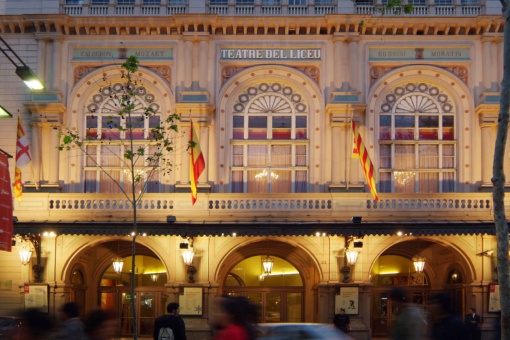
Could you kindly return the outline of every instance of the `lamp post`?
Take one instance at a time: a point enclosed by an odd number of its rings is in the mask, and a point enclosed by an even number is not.
[[[6,41],[0,36],[0,42],[3,44],[0,47],[0,52],[2,52],[6,57],[16,68],[15,72],[25,83],[30,89],[35,90],[40,90],[44,89],[44,85],[40,79],[37,76],[23,61],[14,51]]]

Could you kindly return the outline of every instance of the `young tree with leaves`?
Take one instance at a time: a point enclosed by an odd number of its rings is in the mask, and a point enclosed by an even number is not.
[[[177,123],[181,118],[176,114],[172,114],[165,118],[160,116],[156,106],[146,104],[147,100],[143,101],[140,97],[138,82],[135,74],[139,68],[137,57],[131,56],[122,64],[119,76],[123,80],[121,88],[112,91],[111,84],[104,84],[100,90],[110,86],[108,90],[112,104],[102,117],[101,128],[111,131],[111,135],[125,137],[113,139],[108,137],[109,133],[98,135],[92,135],[68,129],[62,129],[59,134],[60,140],[59,150],[63,151],[79,149],[103,174],[107,176],[127,199],[132,208],[133,228],[131,247],[131,305],[133,313],[133,333],[134,339],[138,339],[135,291],[136,239],[138,235],[137,218],[137,209],[151,181],[157,181],[157,176],[168,174],[172,169],[172,164],[170,156],[174,151],[174,140],[177,130]],[[130,185],[123,185],[119,180],[118,176],[112,176],[111,171],[98,162],[96,154],[87,146],[98,141],[106,148],[111,147],[110,154],[118,157],[118,161],[123,169],[123,175],[127,178]],[[140,138],[140,130],[149,123],[148,135]],[[119,154],[117,148],[120,142],[122,146],[123,153]],[[193,143],[189,142],[188,147],[194,147]]]

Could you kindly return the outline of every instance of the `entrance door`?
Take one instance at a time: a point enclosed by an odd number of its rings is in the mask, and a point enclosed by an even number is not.
[[[389,291],[373,291],[372,310],[372,338],[387,338],[391,337],[392,331],[392,326],[400,311],[392,302],[389,298]],[[419,305],[426,309],[428,291],[420,290],[409,291],[409,295],[411,298],[411,302],[416,305]]]
[[[298,291],[274,289],[275,288],[260,290],[261,289],[250,290],[244,289],[228,289],[228,295],[241,295],[245,296],[253,303],[260,306],[260,322],[265,323],[290,322],[302,322],[304,318],[303,307],[303,292],[300,290]]]
[[[100,295],[101,297],[101,307],[105,309],[113,310],[118,321],[115,334],[116,336],[125,337],[133,337],[133,315],[131,293],[128,287],[118,289],[101,289]],[[143,291],[141,290],[136,292],[138,337],[152,337],[153,331],[154,319],[159,316],[165,313],[166,303],[167,305],[166,296],[162,291]]]

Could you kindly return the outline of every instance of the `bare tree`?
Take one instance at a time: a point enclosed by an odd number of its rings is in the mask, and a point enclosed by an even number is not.
[[[494,216],[497,239],[497,261],[498,281],[500,289],[501,323],[501,340],[510,340],[510,288],[509,265],[509,240],[508,227],[506,217],[504,200],[505,196],[505,176],[503,167],[508,130],[510,99],[510,27],[509,23],[510,17],[510,8],[506,0],[501,0],[503,7],[503,13],[505,21],[504,32],[504,66],[503,79],[501,84],[500,111],[498,119],[498,127],[495,148],[493,166],[493,196]]]
[[[112,89],[110,84],[106,83],[100,88],[108,91],[112,103],[102,117],[101,127],[116,136],[126,136],[113,140],[107,137],[108,133],[92,135],[85,133],[85,137],[78,132],[71,129],[61,129],[59,150],[70,150],[78,148],[96,167],[114,183],[130,204],[132,209],[133,227],[131,246],[131,257],[132,255],[130,286],[131,290],[131,305],[133,316],[133,332],[134,339],[138,339],[135,286],[136,248],[136,239],[138,235],[137,216],[137,209],[150,182],[158,175],[167,175],[172,169],[170,154],[175,152],[173,140],[176,136],[177,128],[177,123],[180,119],[177,114],[172,114],[164,119],[157,110],[157,106],[151,104],[152,98],[141,100],[143,89],[138,85],[140,81],[136,77],[139,62],[136,57],[130,56],[122,65],[118,75],[123,81],[122,86]],[[117,177],[112,176],[111,171],[98,162],[96,155],[88,146],[99,140],[106,150],[111,146],[110,153],[118,158],[119,163],[124,170],[124,176],[129,180],[129,185],[123,185]],[[140,130],[149,125],[149,131],[147,136],[140,140]],[[118,149],[113,148],[122,144],[123,153],[118,155]],[[194,143],[188,141],[188,147],[194,147]]]

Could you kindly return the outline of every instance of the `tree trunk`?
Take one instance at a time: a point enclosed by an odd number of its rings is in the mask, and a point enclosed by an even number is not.
[[[500,291],[501,319],[501,340],[510,340],[510,289],[509,266],[509,239],[508,228],[506,217],[504,200],[505,196],[505,176],[503,167],[508,130],[510,99],[510,26],[509,22],[510,16],[510,6],[506,6],[506,2],[502,0],[505,20],[504,35],[504,68],[503,79],[501,85],[500,110],[498,122],[498,128],[494,154],[493,171],[493,195],[494,215],[497,238],[497,262],[498,280]]]

